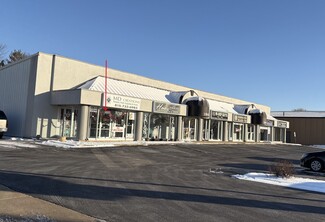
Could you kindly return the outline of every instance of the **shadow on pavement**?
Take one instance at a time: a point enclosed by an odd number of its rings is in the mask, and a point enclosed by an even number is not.
[[[0,182],[14,190],[34,195],[69,197],[95,200],[114,201],[130,198],[130,197],[137,198],[153,199],[156,201],[163,200],[180,201],[194,203],[204,203],[222,205],[240,206],[245,207],[267,209],[286,211],[312,213],[325,214],[325,207],[288,203],[238,198],[234,197],[225,197],[214,195],[191,194],[184,190],[184,192],[170,192],[154,190],[147,190],[106,186],[71,183],[67,181],[52,178],[45,176],[27,175],[23,173],[15,172],[10,172],[0,171]]]
[[[256,172],[257,171],[269,171],[269,166],[272,164],[260,164],[242,163],[230,163],[228,164],[220,164],[219,166],[225,167],[228,168],[233,168],[237,169],[238,173],[247,173],[252,171]]]
[[[276,158],[260,157],[247,157],[250,159],[259,160],[268,162],[275,163],[279,161],[288,161],[292,163],[293,164],[299,165],[300,164],[300,160],[295,159],[279,158],[274,157]]]

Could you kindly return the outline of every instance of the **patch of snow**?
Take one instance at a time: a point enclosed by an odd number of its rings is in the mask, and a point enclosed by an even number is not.
[[[168,141],[98,141],[94,140],[84,141],[79,141],[71,140],[61,141],[53,139],[41,141],[41,140],[17,138],[13,137],[11,138],[7,138],[3,140],[0,140],[0,147],[7,148],[15,149],[26,148],[38,148],[42,145],[53,147],[64,148],[95,148],[104,147],[127,146],[139,146],[158,145],[165,144],[172,145],[181,143],[185,143],[187,141],[172,141],[174,142]]]
[[[34,139],[27,139],[23,138],[9,137],[9,140],[14,141],[25,141],[29,142],[30,141],[34,141]]]
[[[249,111],[249,114],[259,114],[263,113],[263,111],[259,109],[253,109]]]
[[[253,173],[249,173],[242,175],[233,175],[232,177],[239,179],[269,184],[287,187],[298,189],[311,191],[325,193],[325,181],[321,180],[312,179],[306,178],[292,177],[288,178],[276,177],[276,176],[272,174],[259,173],[251,172]]]
[[[183,102],[184,104],[189,101],[201,101],[204,99],[201,97],[195,96],[191,96],[193,97],[190,97],[184,100]]]
[[[11,139],[0,140],[0,146],[4,147],[5,148],[19,149],[20,148],[37,148],[38,146],[34,144],[30,143],[30,140],[26,140],[21,138],[9,138]],[[32,139],[31,141],[33,141]]]
[[[71,140],[68,140],[64,142],[56,140],[49,140],[41,142],[42,145],[58,147],[63,148],[79,148],[96,147],[106,147],[113,146],[115,145],[111,143],[99,142],[95,143],[87,142],[83,142]]]
[[[126,146],[141,146],[156,145],[167,144],[171,145],[181,143],[185,143],[182,141],[176,141],[172,142],[168,141],[106,141],[108,142],[102,141],[88,141],[84,142],[69,140],[63,142],[56,140],[47,140],[49,141],[44,141],[40,144],[44,145],[57,147],[64,148],[93,148],[105,147]]]
[[[234,106],[233,104],[225,103],[227,102],[222,102],[214,100],[207,99],[208,102],[210,107],[210,110],[224,112],[232,113],[237,114],[239,113],[236,111],[235,112]]]

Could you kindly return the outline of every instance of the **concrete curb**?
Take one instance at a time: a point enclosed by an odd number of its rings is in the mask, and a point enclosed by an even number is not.
[[[34,221],[51,222],[55,221],[70,222],[90,222],[101,221],[94,218],[49,202],[39,199],[30,196],[25,194],[14,191],[0,184],[0,221]]]

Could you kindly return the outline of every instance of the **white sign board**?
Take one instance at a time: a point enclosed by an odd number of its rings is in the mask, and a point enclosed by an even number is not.
[[[153,105],[153,112],[158,113],[162,113],[175,115],[179,115],[180,113],[180,106],[177,104],[170,104],[162,102],[154,102]]]
[[[105,98],[104,98],[103,99],[102,106],[106,106],[105,105],[109,108],[125,109],[130,110],[138,110],[140,109],[141,99],[116,95],[113,95],[107,94],[106,99],[106,104],[105,102]],[[103,98],[104,96],[104,94],[103,93]]]
[[[112,132],[124,132],[124,127],[113,127],[112,130]]]

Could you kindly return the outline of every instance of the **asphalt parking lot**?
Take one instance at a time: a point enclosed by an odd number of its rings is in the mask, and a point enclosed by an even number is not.
[[[234,179],[231,175],[252,172],[267,172],[269,166],[279,160],[289,160],[295,165],[298,175],[303,177],[325,179],[324,174],[317,175],[304,170],[299,167],[299,159],[304,152],[315,151],[314,148],[297,146],[261,144],[250,145],[240,144],[179,144],[171,145],[68,149],[43,147],[33,148],[26,148],[22,146],[15,148],[4,145],[0,146],[0,183],[12,189],[65,207],[93,217],[109,221],[266,221],[324,221],[325,213],[325,205],[324,194]]]

